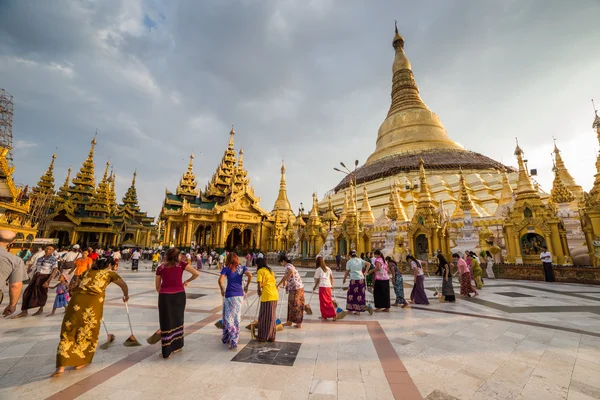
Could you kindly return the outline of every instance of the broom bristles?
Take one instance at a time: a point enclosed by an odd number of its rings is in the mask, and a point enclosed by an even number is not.
[[[346,314],[347,316],[347,311],[343,310],[337,312],[337,319],[339,320],[345,318]]]
[[[304,309],[304,310],[308,315],[312,315],[313,313],[313,312],[309,304],[305,304]]]
[[[222,321],[223,320],[221,320],[217,321],[214,325],[215,325],[217,329],[222,329],[223,326]]]

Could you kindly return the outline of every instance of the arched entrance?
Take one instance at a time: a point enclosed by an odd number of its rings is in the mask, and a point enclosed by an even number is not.
[[[70,237],[69,232],[65,231],[55,231],[51,233],[50,237],[53,238],[57,238],[58,240],[58,247],[61,247],[70,245]]]
[[[242,232],[239,228],[235,228],[230,231],[230,232],[227,238],[226,244],[226,248],[229,252],[230,251],[238,249],[241,249],[242,245]]]
[[[540,235],[536,233],[530,232],[523,235],[520,240],[521,252],[525,261],[528,262],[534,262],[539,263],[539,254],[543,251],[542,247],[546,246],[546,242],[544,238]]]
[[[253,244],[251,243],[252,239],[252,233],[251,229],[248,228],[243,230],[242,237],[242,247],[245,249],[249,249],[253,248]]]
[[[345,238],[340,238],[338,246],[338,254],[343,255],[349,254],[348,253],[348,249],[347,242]]]
[[[302,242],[302,257],[305,258],[307,257],[308,253],[308,242],[305,238]]]
[[[429,256],[428,240],[425,234],[420,234],[416,237],[415,242],[415,255],[417,259],[422,260],[428,260]]]

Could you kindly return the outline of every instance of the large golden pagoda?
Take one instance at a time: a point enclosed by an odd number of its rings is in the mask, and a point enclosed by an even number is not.
[[[109,174],[110,162],[107,162],[101,181],[96,185],[95,174],[94,153],[97,140],[94,136],[88,156],[71,182],[71,167],[69,167],[65,181],[54,197],[49,208],[49,220],[41,233],[47,238],[58,238],[60,246],[76,244],[105,247],[113,247],[123,245],[149,247],[154,243],[153,236],[155,232],[154,218],[139,210],[135,185],[136,172],[134,175],[132,184],[123,198],[123,204],[117,206],[115,187],[116,174]],[[53,167],[56,156],[54,155],[48,171],[41,177],[37,186],[33,189],[33,193],[48,192],[54,193]]]

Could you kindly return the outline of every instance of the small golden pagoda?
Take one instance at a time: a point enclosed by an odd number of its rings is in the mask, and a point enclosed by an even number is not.
[[[136,172],[131,185],[124,197],[122,205],[117,207],[115,185],[116,176],[113,172],[109,175],[110,162],[106,163],[103,176],[96,187],[95,174],[94,153],[97,140],[94,136],[88,156],[72,181],[70,181],[72,169],[69,167],[65,181],[54,197],[48,211],[49,219],[43,232],[44,237],[57,238],[60,246],[78,244],[87,246],[114,247],[126,244],[133,246],[149,247],[151,243],[151,235],[154,230],[154,218],[150,217],[139,209],[135,187]],[[49,179],[47,171],[33,191],[37,193],[50,190],[54,191],[54,178]],[[55,156],[48,170],[52,170]]]
[[[516,144],[515,154],[518,164],[518,179],[517,186],[514,192],[515,196],[514,204],[510,206],[504,222],[503,234],[506,242],[507,261],[511,263],[542,264],[539,255],[542,251],[542,247],[546,246],[553,256],[555,264],[564,264],[570,257],[569,249],[566,240],[566,233],[560,219],[556,214],[556,210],[550,205],[543,202],[540,195],[534,185],[525,166],[522,149]]]
[[[229,134],[229,142],[221,161],[203,193],[197,187],[196,176],[193,171],[193,155],[191,155],[187,170],[183,175],[175,192],[166,191],[159,219],[164,226],[163,245],[184,247],[199,246],[221,250],[224,249],[235,250],[267,249],[274,223],[269,220],[269,213],[262,209],[252,187],[243,164],[243,151],[240,150],[239,161],[236,157],[234,138],[235,132],[233,126]]]
[[[294,243],[294,225],[296,221],[296,217],[293,212],[287,196],[287,192],[285,175],[286,169],[282,160],[281,172],[281,176],[278,195],[271,213],[269,216],[269,221],[272,222],[273,227],[269,238],[268,251],[287,251]]]

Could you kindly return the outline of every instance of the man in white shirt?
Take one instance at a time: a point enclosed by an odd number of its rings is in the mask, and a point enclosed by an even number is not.
[[[63,268],[63,270],[67,270],[68,271],[72,269],[74,265],[74,261],[82,256],[79,252],[80,246],[76,243],[62,258],[64,263]]]
[[[44,255],[38,258],[34,268],[34,274],[29,284],[23,293],[22,312],[11,318],[18,318],[28,316],[27,310],[32,308],[39,307],[39,309],[34,315],[40,315],[47,301],[49,284],[53,278],[58,272],[58,259],[54,254],[55,250],[52,245],[47,245],[44,251]]]
[[[141,255],[137,248],[136,248],[131,257],[132,263],[132,271],[138,271],[139,261]]]
[[[546,246],[542,246],[542,253],[540,254],[540,258],[542,262],[544,270],[545,280],[547,282],[555,282],[555,278],[554,273],[552,267],[552,261],[553,261],[551,253],[548,250]]]

